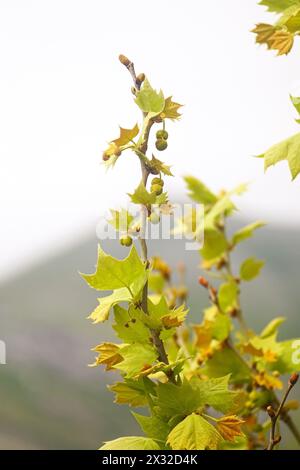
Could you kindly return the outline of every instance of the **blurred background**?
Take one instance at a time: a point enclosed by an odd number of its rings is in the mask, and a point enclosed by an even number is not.
[[[126,194],[138,186],[139,168],[129,153],[119,160],[113,172],[106,172],[100,164],[102,152],[108,141],[118,136],[118,126],[132,127],[140,117],[130,94],[130,77],[117,61],[119,52],[128,55],[136,64],[137,71],[146,73],[152,84],[185,105],[180,123],[168,125],[170,145],[165,157],[175,176],[167,182],[172,201],[184,201],[183,175],[190,174],[198,177],[214,190],[233,187],[242,182],[251,182],[250,191],[237,201],[240,210],[232,221],[232,229],[253,220],[262,219],[269,225],[257,233],[256,238],[240,248],[236,262],[254,254],[267,260],[261,280],[250,284],[242,299],[251,326],[261,328],[274,316],[285,315],[289,320],[283,325],[281,337],[299,337],[300,189],[298,179],[292,184],[286,162],[263,173],[263,162],[253,157],[298,130],[288,93],[300,96],[299,42],[288,57],[276,58],[274,54],[256,46],[250,30],[256,22],[269,21],[270,17],[254,0],[217,0],[210,2],[167,0],[142,3],[135,0],[102,2],[95,0],[0,0],[0,217],[0,340],[6,341],[7,365],[0,365],[0,449],[98,448],[103,440],[138,432],[128,410],[113,404],[105,385],[118,377],[86,366],[94,360],[89,348],[112,337],[109,324],[94,326],[85,318],[96,305],[97,294],[87,288],[77,272],[93,272],[97,248],[96,225],[108,207],[118,208],[127,202]],[[173,266],[182,260],[187,263],[190,294],[191,321],[199,320],[207,299],[197,285],[199,259],[195,253],[186,252],[180,241],[153,241],[150,246],[151,253],[162,251]],[[105,242],[104,247],[118,256],[124,254],[117,242]],[[293,440],[288,433],[283,441],[286,448],[296,448]]]

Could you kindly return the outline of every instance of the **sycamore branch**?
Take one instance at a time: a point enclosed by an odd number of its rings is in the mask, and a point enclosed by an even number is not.
[[[141,85],[145,78],[145,74],[139,74],[137,77],[135,70],[134,63],[129,60],[126,56],[120,54],[119,58],[120,62],[127,68],[133,80],[134,88],[139,92]],[[168,365],[169,363],[167,354],[163,342],[159,336],[159,332],[151,328],[151,332],[153,343],[156,348],[159,355],[159,360]],[[151,129],[154,123],[154,121],[150,119],[147,124],[144,130],[140,146],[137,150],[137,155],[141,154],[146,157]],[[142,221],[140,241],[141,249],[141,257],[147,267],[149,267],[148,250],[147,243],[145,237],[145,214],[143,214]],[[148,179],[150,172],[145,163],[145,158],[139,157],[140,159],[142,177],[142,181],[145,187],[147,186]],[[144,313],[148,315],[148,283],[147,281],[143,289],[141,306]],[[167,374],[169,379],[174,382],[175,382],[174,372],[170,371]],[[140,209],[145,213],[145,208],[143,205]],[[143,116],[144,120],[146,116],[144,112]]]

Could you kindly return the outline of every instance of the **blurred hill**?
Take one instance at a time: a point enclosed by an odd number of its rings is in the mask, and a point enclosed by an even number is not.
[[[95,449],[105,440],[138,432],[134,420],[127,409],[113,404],[113,396],[106,388],[106,383],[116,380],[117,374],[107,374],[99,368],[88,368],[87,364],[94,360],[90,348],[101,342],[112,338],[109,324],[94,326],[85,318],[96,305],[97,293],[88,288],[79,276],[77,271],[92,272],[96,261],[97,240],[91,238],[54,257],[45,260],[31,269],[0,285],[0,338],[7,344],[7,365],[0,366],[0,449]],[[271,226],[258,231],[255,238],[243,244],[238,250],[236,262],[253,255],[266,260],[266,266],[260,279],[246,286],[242,301],[250,326],[260,329],[274,316],[284,315],[289,318],[282,328],[281,337],[300,337],[299,318],[300,293],[299,284],[300,262],[300,242],[299,231]],[[197,284],[199,258],[195,252],[185,252],[182,241],[155,241],[150,244],[150,253],[160,252],[174,266],[183,259],[187,266],[187,279],[190,292],[191,321],[200,321],[202,308],[208,304],[205,293]],[[121,258],[126,252],[115,242],[104,242],[103,247]],[[287,434],[286,447],[295,448],[294,440]],[[233,227],[246,223],[245,221],[233,220]]]

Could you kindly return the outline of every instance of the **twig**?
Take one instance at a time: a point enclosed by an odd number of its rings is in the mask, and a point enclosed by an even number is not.
[[[268,446],[266,450],[273,450],[276,445],[281,441],[281,436],[279,435],[276,436],[276,428],[277,422],[281,415],[284,406],[289,395],[291,391],[298,381],[299,375],[294,373],[290,378],[288,383],[288,387],[281,402],[276,412],[272,406],[267,407],[267,411],[271,420],[271,426],[270,437]]]
[[[133,62],[123,55],[119,55],[120,62],[127,68],[131,75],[136,89],[140,91],[141,84],[145,76],[141,73],[137,78]],[[162,340],[160,339],[159,334],[155,329],[150,329],[154,345],[158,352],[160,361],[168,365],[169,363],[167,354]],[[137,150],[145,156],[148,148],[148,143],[151,129],[154,123],[151,119],[146,126],[141,144]],[[148,252],[147,243],[144,236],[145,227],[141,226],[141,235],[140,237],[141,253],[142,258],[147,268],[149,267]],[[142,304],[141,302],[142,309],[145,314],[149,315],[148,306],[148,280],[143,288],[142,297]],[[140,158],[142,177],[142,181],[145,187],[147,186],[148,177],[150,173],[145,164],[145,159]],[[173,371],[171,369],[167,374],[170,380],[175,383],[175,379]],[[142,225],[144,225],[144,221],[145,217],[142,217]],[[144,211],[144,206],[142,206],[142,211]],[[143,117],[145,118],[145,113],[143,113]]]

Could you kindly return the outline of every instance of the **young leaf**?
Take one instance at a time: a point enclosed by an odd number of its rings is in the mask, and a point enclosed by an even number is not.
[[[160,118],[163,119],[168,119],[175,120],[179,119],[182,115],[177,111],[183,106],[180,104],[172,101],[172,97],[168,97],[165,101],[164,109],[163,110],[160,114]]]
[[[259,155],[259,158],[264,158],[265,166],[265,170],[281,161],[286,160],[288,161],[289,166],[293,181],[296,178],[300,171],[300,133],[299,133],[273,146],[263,154]]]
[[[227,413],[236,411],[240,408],[241,404],[241,393],[237,391],[233,391],[229,389],[229,381],[231,376],[227,374],[227,376],[205,380],[194,381],[192,385],[196,387],[200,394],[202,403],[208,405],[218,411],[223,413]]]
[[[266,6],[270,12],[281,13],[288,8],[293,5],[298,4],[300,5],[300,0],[261,0],[260,5]]]
[[[214,426],[213,426],[201,416],[194,413],[188,416],[173,429],[169,435],[167,442],[173,450],[216,450],[222,441],[222,437]]]
[[[96,359],[96,362],[92,365],[95,366],[102,365],[106,365],[106,369],[107,371],[112,369],[115,365],[122,361],[122,356],[120,356],[120,348],[118,345],[111,343],[104,343],[99,345],[92,349],[94,351],[100,354],[99,355]]]
[[[275,26],[265,23],[260,23],[256,25],[256,27],[251,31],[256,34],[256,43],[261,44],[266,44],[270,50],[271,46],[271,39],[276,30]]]
[[[300,339],[290,340],[284,341],[279,343],[280,347],[280,352],[278,355],[277,360],[270,365],[270,370],[278,371],[280,374],[293,373],[300,370]]]
[[[299,115],[300,113],[300,98],[298,97],[290,96],[292,103],[297,111],[298,113]],[[295,120],[298,122],[299,122],[299,120]]]
[[[125,379],[125,382],[118,382],[112,385],[108,386],[109,390],[115,393],[115,403],[122,404],[127,404],[133,407],[139,407],[144,406],[148,404],[147,397],[147,392],[144,384],[151,385],[150,392],[152,388],[153,393],[154,384],[149,379],[143,378],[139,380]]]
[[[135,246],[133,246],[127,258],[122,260],[118,260],[105,253],[99,245],[98,254],[98,260],[96,272],[91,275],[81,275],[91,287],[98,290],[108,290],[124,288],[124,287],[128,289],[132,296],[136,296],[142,289],[146,282],[147,276],[146,267],[139,257]]]
[[[128,378],[138,377],[139,373],[143,372],[143,369],[149,367],[157,358],[158,354],[154,347],[150,345],[138,343],[134,343],[136,344],[126,345],[121,349],[120,353],[123,359],[123,361],[117,364],[116,367],[117,368],[125,373]]]
[[[212,358],[208,360],[203,368],[203,373],[210,377],[223,377],[225,373],[226,375],[230,375],[230,382],[234,384],[238,384],[249,383],[251,380],[251,371],[244,362],[239,356],[236,352],[228,348],[225,348],[220,351],[215,352]]]
[[[155,401],[155,406],[157,407],[159,416],[171,417],[175,415],[186,415],[198,410],[205,405],[197,387],[193,387],[186,379],[180,386],[175,385],[171,383],[161,384],[158,385],[157,399]]]
[[[142,430],[146,436],[155,440],[165,443],[168,435],[171,429],[169,424],[164,421],[156,415],[149,416],[145,416],[132,412],[134,417],[140,426]]]
[[[200,180],[192,176],[185,176],[184,179],[187,185],[189,192],[188,196],[193,200],[200,203],[207,205],[214,204],[217,202],[217,196],[210,191]]]
[[[269,40],[270,48],[278,51],[278,55],[287,55],[291,50],[294,44],[294,34],[288,31],[284,30],[276,30]]]
[[[265,223],[261,221],[257,221],[244,227],[236,232],[233,236],[232,240],[232,244],[235,245],[253,236],[254,231],[260,228],[265,226]]]
[[[112,141],[116,146],[120,148],[121,147],[126,145],[130,142],[138,135],[139,131],[138,125],[136,124],[133,129],[127,129],[120,127],[120,136],[119,138]]]
[[[116,231],[124,232],[128,232],[128,230],[130,226],[134,219],[134,218],[127,210],[123,209],[120,210],[122,211],[110,210],[113,218],[107,221],[116,229]]]
[[[255,258],[249,258],[243,262],[240,268],[240,276],[242,280],[246,281],[250,281],[254,279],[259,275],[261,270],[264,265],[264,261],[258,260]]]
[[[157,174],[162,173],[168,176],[173,176],[173,175],[170,168],[172,168],[163,162],[158,159],[153,155],[152,154],[152,158],[147,165],[149,168],[153,173],[153,174]]]
[[[150,337],[150,332],[143,322],[139,310],[133,306],[130,306],[128,311],[118,305],[114,307],[115,325],[114,323],[113,327],[119,338],[123,340],[126,343],[149,343]]]
[[[183,303],[182,305],[175,309],[169,311],[168,315],[163,316],[161,319],[164,326],[166,328],[178,327],[181,326],[185,319],[190,309],[186,309],[185,305]]]
[[[244,351],[258,357],[262,357],[264,362],[265,361],[269,363],[274,363],[280,355],[282,351],[281,343],[278,343],[276,339],[277,333],[275,333],[272,335],[264,338],[258,337],[260,336],[255,336],[249,340],[248,344],[244,346]],[[248,348],[251,346],[252,350]]]
[[[238,289],[236,283],[232,281],[221,285],[219,289],[218,296],[220,306],[223,312],[226,312],[236,307],[237,301]]]
[[[217,423],[217,428],[219,432],[224,439],[229,441],[234,442],[236,437],[244,435],[243,434],[241,430],[241,425],[246,421],[240,420],[237,416],[233,415],[230,415],[232,416],[225,416],[219,419]]]
[[[132,203],[137,204],[141,204],[145,206],[155,204],[156,202],[156,194],[154,193],[149,193],[142,182],[141,182],[134,192],[133,194],[129,194]]]
[[[263,329],[263,330],[260,335],[261,338],[266,338],[275,334],[276,333],[277,333],[279,326],[286,321],[286,318],[284,317],[279,317],[274,319]]]
[[[147,78],[146,78],[143,83],[141,90],[137,94],[135,101],[142,111],[146,113],[150,113],[153,117],[162,112],[165,106],[165,100],[162,91],[158,93],[152,88]]]
[[[119,303],[124,302],[128,302],[133,300],[131,295],[127,288],[122,288],[120,289],[116,289],[111,295],[104,297],[98,299],[99,303],[98,307],[90,314],[88,318],[91,319],[94,323],[98,323],[106,321],[109,317],[109,313],[112,307]]]
[[[203,259],[207,261],[213,260],[221,256],[225,252],[228,247],[228,244],[225,235],[220,231],[216,229],[211,228],[207,229],[207,227],[204,232],[204,245],[200,252]]]
[[[127,437],[123,437],[116,439],[112,441],[108,441],[98,450],[160,450],[160,446],[152,439],[144,437],[139,437],[129,436]]]

